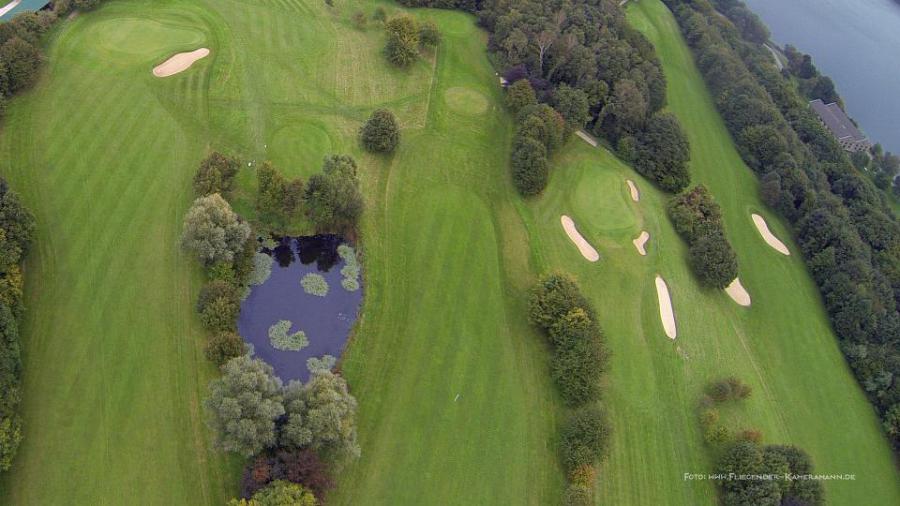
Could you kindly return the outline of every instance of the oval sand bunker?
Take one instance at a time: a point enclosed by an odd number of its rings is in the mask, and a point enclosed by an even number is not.
[[[735,278],[728,287],[724,288],[726,292],[738,305],[746,307],[751,305],[751,297],[744,287],[743,287],[739,278]]]
[[[671,339],[676,339],[677,333],[675,319],[670,297],[667,285],[661,276],[657,275],[655,281],[658,299],[660,316],[665,333]]]
[[[572,242],[575,244],[584,258],[591,262],[596,262],[599,258],[599,254],[584,238],[578,231],[572,219],[566,215],[562,215],[561,220],[562,226]]]
[[[201,48],[193,51],[178,53],[174,55],[153,69],[153,74],[157,77],[167,77],[177,74],[186,70],[194,63],[210,54],[209,48]]]
[[[784,255],[790,256],[790,252],[786,246],[776,237],[771,233],[765,220],[762,216],[755,213],[751,215],[755,225],[765,242],[771,247]]]
[[[640,198],[639,190],[637,188],[635,184],[632,180],[626,180],[627,185],[628,185],[631,197],[634,202],[639,202]]]
[[[650,236],[648,232],[642,231],[638,238],[634,239],[633,243],[641,256],[646,256],[645,244],[649,240]]]

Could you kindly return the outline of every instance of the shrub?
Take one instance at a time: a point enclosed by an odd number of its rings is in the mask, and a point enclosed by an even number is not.
[[[520,79],[509,85],[506,91],[505,101],[508,108],[512,111],[516,113],[525,108],[537,104],[536,93],[527,79]]]
[[[722,402],[730,400],[742,400],[747,398],[751,395],[752,391],[751,387],[735,377],[729,377],[709,384],[706,388],[706,392],[711,398],[717,402]]]
[[[571,484],[584,486],[585,487],[592,487],[596,478],[596,468],[591,465],[583,465],[579,466],[569,473],[568,477]]]
[[[205,347],[205,354],[208,360],[220,366],[232,359],[244,355],[247,351],[247,347],[243,339],[237,334],[233,332],[223,332],[216,334],[210,338]]]
[[[385,22],[387,18],[387,13],[383,6],[377,6],[374,11],[372,16],[373,20],[380,22]]]
[[[610,433],[610,429],[604,411],[598,407],[586,407],[571,415],[563,427],[560,446],[562,462],[565,469],[570,473],[581,466],[587,465],[592,466],[602,458],[607,448]]]
[[[248,285],[256,286],[261,285],[267,281],[271,274],[274,260],[270,255],[260,252],[256,252],[253,257],[253,269],[247,281]]]
[[[13,416],[7,417],[0,417],[0,471],[5,471],[9,469],[16,454],[22,439],[21,429],[21,425],[18,417]]]
[[[441,33],[435,23],[429,20],[422,24],[419,31],[419,37],[421,45],[431,47],[435,47],[440,44],[442,37]]]
[[[690,246],[690,262],[693,269],[702,283],[708,286],[721,289],[727,287],[738,275],[738,266],[736,256],[727,239],[720,232],[702,236]]]
[[[372,113],[370,117],[360,130],[360,139],[362,144],[365,149],[371,152],[382,153],[389,153],[394,151],[399,143],[400,137],[400,131],[399,126],[393,114],[389,111],[385,109],[378,109]]]
[[[269,327],[268,333],[271,345],[278,350],[287,351],[299,351],[309,345],[308,339],[303,331],[298,331],[293,333],[289,333],[292,326],[292,322],[288,320],[281,320]]]
[[[361,30],[365,29],[367,23],[367,19],[365,15],[362,11],[357,11],[353,14],[352,19],[355,27]]]
[[[250,235],[250,227],[233,212],[230,205],[218,194],[213,194],[208,196],[197,198],[185,217],[181,242],[183,248],[194,252],[205,265],[211,265],[217,262],[233,262],[236,256],[244,247],[245,242]]]
[[[588,486],[580,484],[572,483],[567,486],[563,502],[564,506],[590,506],[594,504],[592,494],[592,488]]]
[[[329,291],[329,285],[322,275],[315,273],[309,273],[304,275],[300,282],[303,287],[305,292],[309,294],[321,297],[325,297]]]
[[[200,319],[206,329],[215,332],[222,332],[234,330],[236,327],[236,323],[240,310],[240,305],[239,298],[218,297],[204,305],[203,309],[200,313]]]
[[[222,298],[232,300],[237,300],[238,296],[238,292],[236,286],[228,282],[220,280],[212,280],[204,285],[201,289],[197,300],[196,307],[197,313],[203,313],[205,310],[214,300]]]
[[[413,63],[418,57],[418,50],[420,42],[418,26],[414,18],[406,14],[402,14],[389,19],[385,25],[388,36],[388,40],[385,49],[385,54],[389,62],[398,67],[407,67]]]
[[[588,303],[573,279],[566,275],[559,273],[552,273],[543,276],[531,291],[529,301],[529,322],[548,332],[556,322],[575,308],[582,308],[587,314],[588,318],[593,319],[593,315]]]
[[[226,195],[232,190],[234,178],[238,171],[240,162],[236,159],[232,157],[228,157],[218,152],[211,152],[201,163],[193,180],[193,186],[196,197],[217,193]]]
[[[319,504],[314,494],[300,485],[281,480],[277,480],[272,482],[254,494],[250,502],[243,502],[248,506],[316,506]],[[229,503],[229,506],[243,506],[241,501],[233,500]]]
[[[273,374],[272,367],[259,359],[253,359],[246,355],[229,360],[222,368],[222,376],[211,382],[209,396],[204,403],[210,414],[210,424],[217,436],[217,445],[224,450],[236,452],[248,457],[276,443],[275,420],[286,412],[282,403],[281,381]]]

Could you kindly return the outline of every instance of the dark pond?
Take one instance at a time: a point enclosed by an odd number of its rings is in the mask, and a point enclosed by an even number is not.
[[[256,260],[258,272],[265,272],[265,264],[271,264],[271,273],[266,280],[264,275],[257,276],[257,282],[265,278],[263,283],[252,287],[242,305],[238,325],[239,332],[253,348],[255,355],[273,366],[276,374],[285,382],[294,379],[306,381],[310,373],[307,366],[307,359],[328,355],[338,358],[343,349],[350,330],[357,316],[362,297],[362,288],[347,280],[348,274],[358,283],[360,278],[352,275],[356,257],[339,236],[328,235],[279,238],[263,241]],[[304,331],[309,344],[298,351],[276,349],[270,339],[270,328],[281,320],[292,322],[288,334]],[[329,289],[324,297],[307,293],[300,280],[310,274],[322,275]],[[348,290],[344,284],[356,289]],[[261,255],[266,255],[274,260],[269,260]],[[344,269],[350,264],[350,270]]]

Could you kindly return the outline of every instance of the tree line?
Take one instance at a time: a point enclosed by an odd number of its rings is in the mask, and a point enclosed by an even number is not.
[[[735,253],[725,235],[720,208],[704,185],[698,185],[692,190],[673,197],[668,206],[668,213],[675,229],[689,244],[690,265],[699,279],[704,285],[721,289],[726,287],[738,276],[738,265]]]
[[[553,146],[541,147],[525,124],[533,115],[519,113],[523,108],[538,103],[551,107],[564,119],[563,140],[575,129],[585,128],[604,139],[643,174],[667,191],[678,192],[689,184],[687,140],[675,117],[661,112],[666,103],[666,82],[653,46],[642,34],[630,27],[615,0],[536,1],[482,0],[401,0],[401,4],[418,7],[457,8],[476,14],[480,25],[489,33],[488,47],[490,59],[510,85],[508,102],[517,116],[519,127],[511,155],[511,173],[517,189],[525,196],[540,193],[546,184],[548,162]]]
[[[900,449],[900,292],[900,227],[885,199],[869,179],[854,167],[847,155],[809,109],[807,101],[777,69],[766,49],[751,40],[746,40],[732,22],[718,14],[709,0],[664,0],[673,12],[742,157],[761,179],[761,198],[790,222],[809,269],[822,294],[823,301],[848,363],[882,420],[895,449]]]
[[[551,375],[564,401],[572,410],[562,426],[559,449],[561,461],[569,482],[564,501],[567,506],[585,506],[593,503],[592,491],[596,476],[596,467],[607,452],[611,429],[605,411],[598,403],[601,393],[600,379],[606,368],[609,356],[594,308],[571,277],[560,273],[544,275],[531,290],[528,306],[528,321],[546,336],[552,349]]]
[[[19,320],[24,312],[22,263],[31,245],[35,224],[33,216],[21,203],[17,194],[10,190],[6,181],[0,178],[0,472],[8,470],[11,466],[22,438],[22,422],[17,410],[21,397],[21,380],[22,368],[19,335]]]

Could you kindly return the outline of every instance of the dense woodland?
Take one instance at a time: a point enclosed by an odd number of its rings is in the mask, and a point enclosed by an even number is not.
[[[489,33],[488,51],[493,64],[511,85],[510,92],[531,95],[526,91],[513,88],[521,81],[526,81],[534,96],[511,107],[518,115],[519,131],[516,136],[511,157],[514,183],[524,196],[540,193],[547,181],[548,159],[553,154],[553,146],[541,142],[530,132],[550,127],[525,123],[534,117],[530,109],[524,114],[518,111],[534,103],[548,104],[565,121],[564,138],[574,129],[586,128],[606,140],[643,174],[667,191],[678,192],[689,184],[687,140],[675,116],[659,113],[666,103],[666,81],[652,44],[641,34],[628,25],[617,2],[612,0],[537,1],[483,0],[399,0],[403,5],[419,7],[459,8],[476,14],[480,23]],[[556,123],[547,113],[542,113],[545,125]]]
[[[667,5],[673,10],[726,123],[745,162],[760,176],[762,198],[780,212],[791,224],[811,274],[818,285],[842,349],[856,377],[884,421],[884,427],[896,448],[900,448],[900,316],[900,228],[884,197],[869,179],[856,169],[845,152],[809,109],[807,101],[775,66],[768,51],[714,9],[709,0],[666,0]]]

